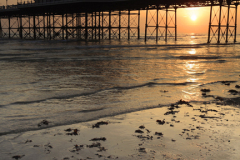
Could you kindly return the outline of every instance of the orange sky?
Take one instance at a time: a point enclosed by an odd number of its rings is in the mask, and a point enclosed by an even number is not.
[[[208,32],[209,21],[210,15],[210,7],[200,7],[196,8],[181,8],[177,9],[177,33],[186,33],[207,34]],[[141,33],[144,33],[145,17],[146,14],[145,11],[142,11],[141,14]],[[227,7],[223,7],[222,11],[222,17],[224,12],[225,15],[227,15]],[[240,35],[240,25],[237,25],[237,33],[239,33]],[[240,23],[240,16],[237,16],[238,18],[237,22]],[[218,7],[214,7],[214,10],[216,11],[220,8]],[[235,13],[235,9],[232,9],[231,12],[234,13]],[[216,20],[216,18],[213,22],[218,24]],[[238,8],[238,15],[240,15],[240,12]],[[230,23],[230,25],[234,25],[234,23],[232,20],[233,23]],[[225,25],[223,21],[222,26],[223,25]],[[220,13],[216,12],[218,16],[218,14]],[[225,19],[224,21],[226,21],[226,17]]]
[[[198,8],[193,8],[181,9],[177,9],[177,32],[180,33],[207,33],[208,31],[209,19],[210,7],[202,7]],[[141,12],[141,32],[144,32],[145,24],[145,11]],[[8,0],[8,4],[16,4],[17,2],[17,0]],[[6,0],[0,0],[0,5],[4,5],[6,4]],[[195,21],[191,19],[191,15],[192,17],[194,14],[196,19]],[[238,23],[240,23],[240,17],[239,15],[238,17]],[[239,26],[237,32],[240,33],[240,28]],[[26,0],[18,0],[18,2],[24,1],[28,1]],[[238,16],[240,11],[240,9],[239,8],[238,11]],[[31,0],[27,0],[30,1],[32,1]]]
[[[207,33],[208,31],[209,19],[210,11],[210,7],[201,7],[197,8],[179,9],[177,11],[177,24],[178,30],[176,30],[180,33]],[[197,20],[193,20],[192,17],[196,19]]]

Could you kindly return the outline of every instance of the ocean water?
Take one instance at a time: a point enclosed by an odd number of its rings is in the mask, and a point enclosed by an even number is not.
[[[240,44],[219,45],[211,44],[206,44],[207,39],[207,35],[179,35],[177,43],[171,38],[167,43],[163,41],[156,42],[150,39],[145,43],[143,39],[137,40],[116,40],[96,42],[66,41],[22,40],[16,40],[0,39],[0,135],[22,132],[44,128],[37,125],[43,120],[47,120],[50,122],[47,127],[70,124],[88,121],[110,116],[152,108],[163,107],[170,104],[175,103],[181,99],[188,101],[214,101],[213,97],[203,97],[200,89],[205,88],[211,88],[211,95],[218,96],[231,99],[239,97],[239,94],[233,95],[228,92],[231,88],[240,92],[234,85],[240,85]],[[230,85],[223,84],[223,81],[230,81]],[[239,107],[237,103],[234,106]]]

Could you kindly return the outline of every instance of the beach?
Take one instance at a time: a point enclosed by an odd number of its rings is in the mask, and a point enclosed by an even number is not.
[[[93,121],[65,126],[49,128],[36,131],[31,131],[20,134],[14,134],[5,136],[1,136],[1,155],[2,159],[65,159],[63,160],[72,159],[236,159],[240,156],[239,149],[240,136],[239,131],[240,120],[239,109],[227,104],[217,99],[216,101],[208,104],[202,103],[186,103],[182,101],[167,107],[145,110],[111,117],[107,117]]]
[[[145,44],[143,40],[135,41],[108,41],[100,42],[62,41],[0,40],[2,47],[0,51],[0,153],[0,159],[7,160],[21,159],[19,160],[44,159],[60,160],[77,159],[163,159],[228,159],[237,160],[240,155],[239,151],[240,131],[239,127],[240,123],[239,109],[240,103],[240,47],[238,43],[225,45],[205,44],[206,35],[180,35],[177,42],[170,39],[168,43],[151,41]]]

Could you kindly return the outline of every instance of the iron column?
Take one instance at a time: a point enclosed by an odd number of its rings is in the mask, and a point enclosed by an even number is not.
[[[208,42],[206,43],[210,43],[210,34],[211,36],[210,32],[211,34],[211,28],[212,24],[211,26],[212,18],[212,9],[213,5],[211,1],[210,15],[209,23],[208,36]]]

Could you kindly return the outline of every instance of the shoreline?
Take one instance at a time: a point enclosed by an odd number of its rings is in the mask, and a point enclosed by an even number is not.
[[[239,144],[240,140],[240,128],[239,130],[240,120],[239,109],[229,105],[225,105],[219,102],[213,103],[186,103],[184,102],[167,107],[157,108],[134,112],[82,123],[43,129],[35,131],[30,131],[17,134],[11,134],[0,137],[2,159],[19,159],[23,160],[34,159],[51,159],[58,160],[62,159],[66,160],[71,159],[160,159],[238,159],[240,156],[239,152],[240,148]]]

